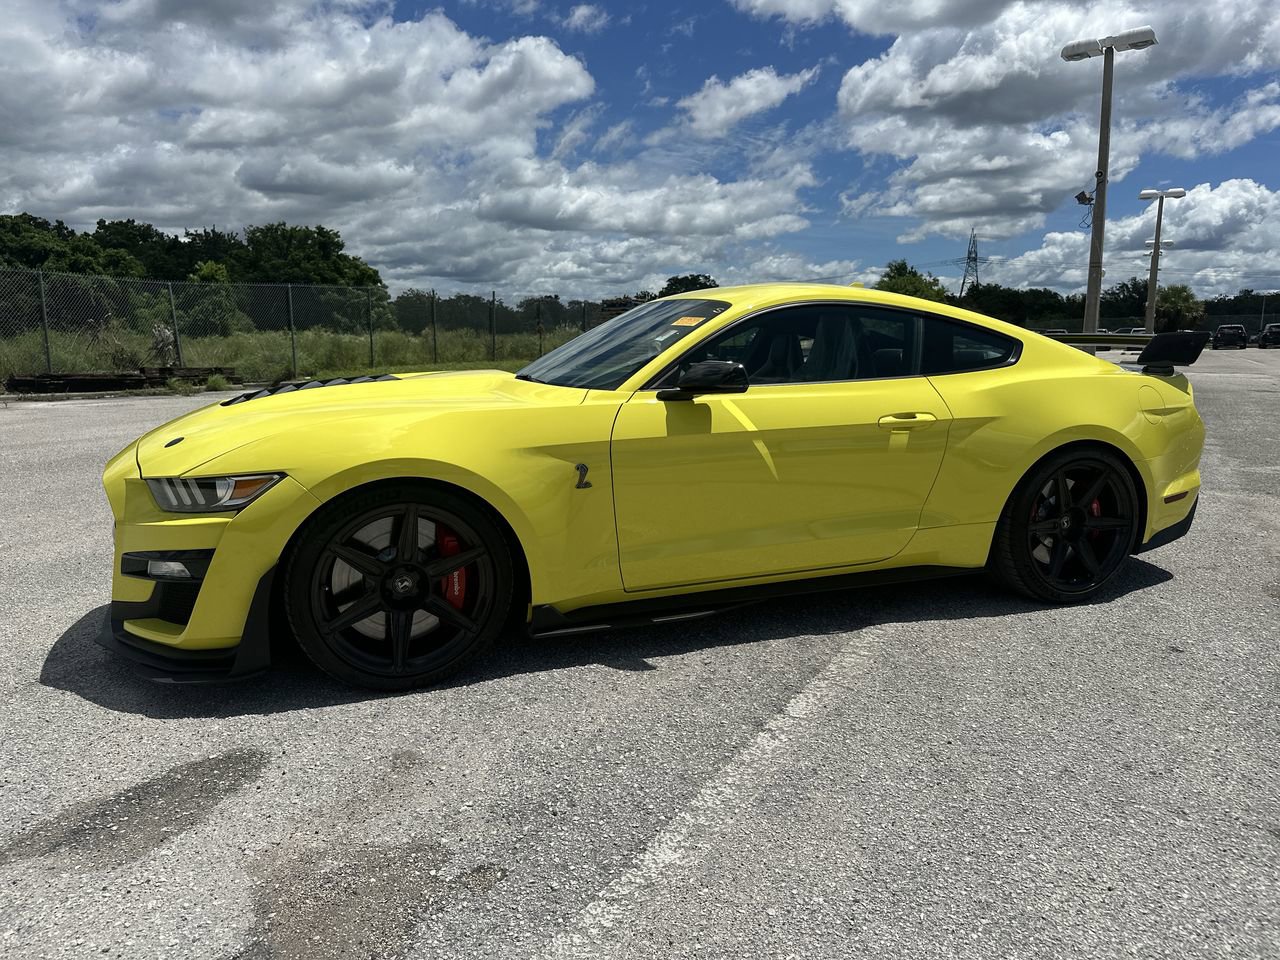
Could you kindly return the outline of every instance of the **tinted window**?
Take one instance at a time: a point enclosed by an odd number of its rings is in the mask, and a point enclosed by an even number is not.
[[[828,382],[901,376],[912,372],[916,319],[908,314],[844,304],[819,304],[778,309],[747,320],[692,348],[680,361],[678,368],[662,378],[659,386],[673,385],[681,372],[694,362],[712,359],[742,362],[752,384],[763,384]]]
[[[1001,366],[1013,359],[1020,344],[1017,340],[980,327],[934,317],[924,317],[923,321],[922,372],[928,375],[955,373]]]
[[[723,301],[685,298],[658,300],[643,304],[584,333],[523,368],[516,377],[537,382],[589,389],[615,389],[644,365],[694,330],[706,320],[723,312],[730,305]]]

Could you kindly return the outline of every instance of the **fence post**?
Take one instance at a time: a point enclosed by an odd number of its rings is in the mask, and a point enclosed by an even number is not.
[[[366,305],[367,321],[369,336],[369,359],[371,368],[375,364],[374,351],[374,333],[372,315],[372,293],[371,288],[367,290],[367,300]]]
[[[538,336],[539,348],[539,357],[543,356],[543,336],[544,330],[541,318],[541,303],[539,302],[536,308],[536,328]]]
[[[489,323],[491,339],[491,355],[490,359],[496,361],[496,291],[491,291],[491,301],[489,315]]]
[[[167,286],[171,309],[171,317],[176,357],[178,367],[184,367],[178,324],[178,319],[176,313],[176,307],[172,284],[170,281]]]
[[[430,309],[430,318],[432,345],[432,364],[438,363],[437,324],[437,313],[436,309],[437,295],[433,288],[431,292]]]
[[[288,284],[287,291],[288,323],[291,343],[292,365],[292,378],[296,380],[298,376],[297,353],[296,336],[292,292],[292,284]]]
[[[47,310],[45,285],[42,271],[37,271],[39,283],[41,306],[41,314],[43,337],[43,342],[46,361],[46,373],[53,373],[52,365]]]
[[[581,331],[584,332],[587,330],[587,306],[584,298],[581,305]]]

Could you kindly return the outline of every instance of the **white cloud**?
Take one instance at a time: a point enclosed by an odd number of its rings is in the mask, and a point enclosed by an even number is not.
[[[732,0],[734,7],[761,18],[777,17],[795,25],[813,25],[836,17],[855,31],[871,34],[903,33],[923,28],[959,25],[980,22],[993,11],[1007,4],[1007,0],[876,0]]]
[[[1189,189],[1186,198],[1166,201],[1161,240],[1172,242],[1161,257],[1161,283],[1187,283],[1202,296],[1234,292],[1243,287],[1280,290],[1280,193],[1249,179],[1230,179],[1215,186],[1203,183]],[[1083,289],[1089,252],[1089,235],[1086,231],[1056,232],[1046,233],[1040,246],[1019,256],[986,265],[983,278],[1011,286],[1030,287],[1046,286],[1065,291]],[[1150,264],[1144,243],[1154,235],[1155,203],[1136,215],[1107,221],[1105,263],[1107,285],[1135,276],[1145,278]]]
[[[677,105],[685,111],[689,128],[695,135],[705,138],[723,137],[735,125],[746,118],[776,107],[788,97],[798,92],[815,78],[819,70],[815,67],[790,75],[780,75],[771,66],[751,70],[726,82],[712,75],[699,91],[680,100]]]
[[[340,228],[351,251],[367,258],[393,284],[602,295],[635,288],[699,264],[711,269],[756,243],[807,227],[799,192],[814,182],[806,169],[777,167],[737,179],[716,177],[670,151],[659,161],[577,162],[582,152],[613,152],[635,137],[626,119],[595,135],[603,113],[587,66],[546,37],[524,36],[494,43],[468,34],[438,11],[409,22],[394,22],[384,0],[283,0],[266,8],[246,0],[128,0],[106,7],[83,0],[18,0],[0,28],[0,211],[27,210],[84,228],[100,217],[146,219],[171,232],[213,224],[225,229],[280,219]]]
[[[865,266],[857,259],[840,259],[817,261],[793,252],[768,250],[760,252],[723,272],[720,278],[721,285],[776,281],[808,281],[850,284],[856,281],[868,285],[875,282],[883,268]]]
[[[910,241],[931,233],[961,237],[973,226],[991,236],[1008,237],[1043,225],[1045,215],[1081,189],[1092,189],[1096,159],[1099,62],[1064,63],[1058,55],[1063,42],[1097,32],[1096,24],[1156,24],[1161,44],[1148,50],[1117,55],[1110,177],[1113,183],[1123,179],[1147,153],[1162,152],[1188,158],[1230,150],[1280,126],[1280,87],[1269,74],[1280,64],[1280,20],[1259,0],[1225,0],[1203,7],[1138,2],[1082,4],[1044,0],[1035,2],[965,4],[950,21],[927,22],[928,2],[892,5],[892,17],[923,17],[918,29],[901,34],[884,54],[851,68],[843,79],[838,102],[847,144],[869,157],[886,156],[897,166],[883,190],[845,197],[848,213],[872,212],[918,220],[902,237]],[[862,29],[877,22],[871,5],[839,1],[793,9],[793,20],[812,6]],[[1232,103],[1214,103],[1195,91],[1191,78],[1231,75],[1245,92]],[[769,0],[759,0],[757,12],[770,13]]]
[[[566,29],[589,33],[594,33],[604,28],[610,22],[610,16],[604,9],[592,4],[581,4],[572,7],[562,22]]]

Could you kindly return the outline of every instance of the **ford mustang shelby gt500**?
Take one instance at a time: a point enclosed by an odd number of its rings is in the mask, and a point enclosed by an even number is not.
[[[202,680],[246,675],[269,665],[270,636],[290,633],[320,667],[342,680],[388,690],[437,682],[482,652],[513,619],[540,634],[696,615],[769,595],[988,568],[1015,590],[1047,603],[1083,600],[1101,588],[1130,554],[1173,540],[1189,529],[1198,497],[1203,429],[1188,382],[1171,365],[1195,360],[1204,334],[1160,335],[1139,358],[1144,371],[1130,370],[1022,328],[936,303],[858,288],[775,283],[708,290],[648,302],[572,340],[519,371],[437,372],[285,385],[215,403],[150,432],[108,462],[103,480],[116,522],[111,616],[101,640],[159,679]]]

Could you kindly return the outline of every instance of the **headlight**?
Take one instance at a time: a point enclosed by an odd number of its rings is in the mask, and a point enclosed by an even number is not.
[[[188,478],[159,478],[146,480],[157,505],[163,510],[173,512],[202,513],[240,510],[283,478],[284,474],[259,474],[227,477]]]

